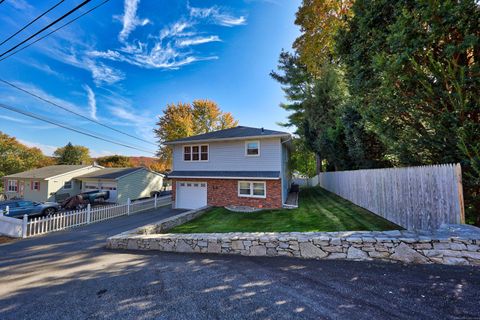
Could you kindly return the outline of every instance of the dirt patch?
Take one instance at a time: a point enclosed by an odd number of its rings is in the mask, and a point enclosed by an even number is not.
[[[14,241],[14,238],[12,238],[4,236],[0,236],[0,244],[5,243],[11,242]]]

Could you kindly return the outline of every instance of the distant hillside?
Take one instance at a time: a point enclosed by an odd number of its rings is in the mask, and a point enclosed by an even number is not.
[[[133,156],[129,158],[133,166],[138,167],[136,166],[140,166],[151,167],[149,166],[155,163],[158,162],[158,158],[140,156],[136,157]]]
[[[169,169],[167,165],[166,164],[161,162],[158,158],[148,157],[138,156],[140,157],[129,157],[129,159],[133,166],[143,166],[149,168],[154,171],[161,172],[167,171]]]

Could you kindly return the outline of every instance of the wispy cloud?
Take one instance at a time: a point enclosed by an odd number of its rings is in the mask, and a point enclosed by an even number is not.
[[[236,16],[229,13],[224,9],[216,6],[205,8],[192,7],[187,3],[187,12],[176,21],[162,28],[155,33],[144,34],[138,39],[132,37],[132,33],[137,27],[151,23],[149,19],[142,19],[138,17],[138,11],[140,4],[140,0],[124,0],[124,14],[120,17],[113,17],[122,21],[122,29],[118,35],[119,47],[99,50],[94,45],[84,43],[76,37],[71,38],[62,36],[60,41],[44,50],[50,57],[79,68],[89,71],[96,86],[112,85],[123,80],[127,77],[117,64],[114,68],[108,61],[120,62],[146,69],[177,69],[196,62],[219,59],[217,55],[210,53],[206,54],[199,51],[198,47],[207,43],[222,41],[218,35],[208,34],[201,30],[202,26],[212,23],[220,26],[231,27],[245,24],[247,19],[243,16]]]
[[[123,27],[119,35],[119,41],[126,41],[131,32],[138,26],[144,26],[151,22],[149,19],[139,19],[137,16],[137,11],[140,0],[125,0],[124,5],[124,14],[122,18],[123,22]]]
[[[203,37],[197,37],[193,38],[181,39],[177,41],[177,44],[182,47],[194,45],[198,45],[211,42],[220,42],[221,40],[218,36],[214,35],[213,36]]]
[[[12,81],[13,84],[49,101],[81,114],[85,114],[85,110],[77,105],[66,100],[57,97],[44,91],[44,90],[36,85],[29,83],[18,81]],[[15,89],[6,88],[5,90],[8,92],[12,92],[13,89],[17,98],[15,102],[17,104],[28,106],[37,106],[40,101],[28,95],[19,94]],[[59,109],[46,103],[40,102],[40,103],[49,109],[42,107],[43,112],[47,112],[50,109],[53,114],[58,114]]]
[[[86,46],[80,50],[76,50],[72,47],[63,47],[58,44],[56,46],[52,46],[44,51],[49,54],[50,57],[62,62],[90,72],[94,81],[95,85],[100,86],[104,84],[110,85],[118,82],[124,79],[125,75],[122,71],[109,66],[102,62],[92,58],[88,53],[92,48]]]
[[[98,120],[97,115],[97,108],[95,95],[93,91],[88,85],[84,85],[84,88],[87,92],[88,101],[88,105],[90,109],[90,117],[95,120]]]
[[[207,19],[211,21],[212,23],[217,24],[223,26],[230,27],[242,25],[245,25],[247,21],[245,16],[240,16],[236,17],[226,12],[221,10],[218,6],[214,6],[206,8],[191,7],[190,5],[187,5],[189,10],[190,16],[196,18]]]
[[[58,72],[52,69],[49,65],[42,63],[31,62],[27,62],[27,64],[31,67],[35,68],[47,74],[52,75],[59,77],[62,77],[62,75]]]
[[[54,151],[59,147],[57,146],[56,146],[45,144],[29,141],[28,140],[18,139],[19,142],[30,147],[35,147],[41,150],[44,154],[48,156],[52,156]]]
[[[217,56],[205,56],[197,55],[189,50],[179,49],[186,46],[177,45],[177,42],[183,40],[193,40],[187,37],[197,34],[188,29],[192,27],[191,23],[182,20],[174,23],[161,29],[157,36],[150,36],[146,42],[136,41],[129,43],[125,43],[124,46],[116,50],[98,51],[94,50],[87,53],[91,59],[101,58],[116,61],[125,62],[140,67],[150,69],[176,69],[194,62],[208,60],[217,59]],[[217,36],[213,36],[210,41],[220,40]]]
[[[114,92],[107,91],[109,95],[102,95],[104,94],[97,95],[97,98],[102,100],[107,107],[111,115],[109,123],[117,125],[121,125],[133,128],[137,135],[143,138],[154,142],[155,138],[153,133],[153,129],[155,125],[156,118],[154,114],[150,113],[140,106],[134,105],[132,101]]]
[[[10,116],[0,115],[0,119],[1,119],[13,122],[24,124],[30,124],[31,122],[27,120],[19,118],[11,117]]]
[[[15,9],[20,10],[30,10],[34,8],[26,1],[24,0],[17,0],[15,1],[7,1],[6,4],[8,4],[12,5]]]

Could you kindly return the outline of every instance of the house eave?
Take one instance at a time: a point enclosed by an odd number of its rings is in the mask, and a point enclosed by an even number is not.
[[[168,178],[171,179],[220,179],[241,180],[279,180],[282,178],[278,177],[248,177],[238,176],[234,177],[216,176],[173,176],[169,175]]]
[[[167,141],[162,144],[166,145],[187,144],[192,144],[209,142],[224,141],[246,140],[258,139],[279,138],[284,138],[292,136],[289,134],[276,134],[274,135],[267,135],[245,136],[240,137],[224,138],[206,139],[198,140],[193,140],[171,141]]]

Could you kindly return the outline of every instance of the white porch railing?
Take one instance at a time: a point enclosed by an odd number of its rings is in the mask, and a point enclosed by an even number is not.
[[[7,220],[13,226],[9,229],[15,229],[17,233],[13,232],[7,235],[15,237],[21,237],[25,238],[57,231],[97,222],[125,215],[129,215],[167,205],[171,203],[171,196],[159,197],[155,196],[154,198],[132,202],[128,199],[127,204],[120,205],[102,206],[91,208],[90,203],[85,209],[58,213],[47,217],[39,217],[28,220],[28,216],[24,215],[23,220],[1,216]]]

